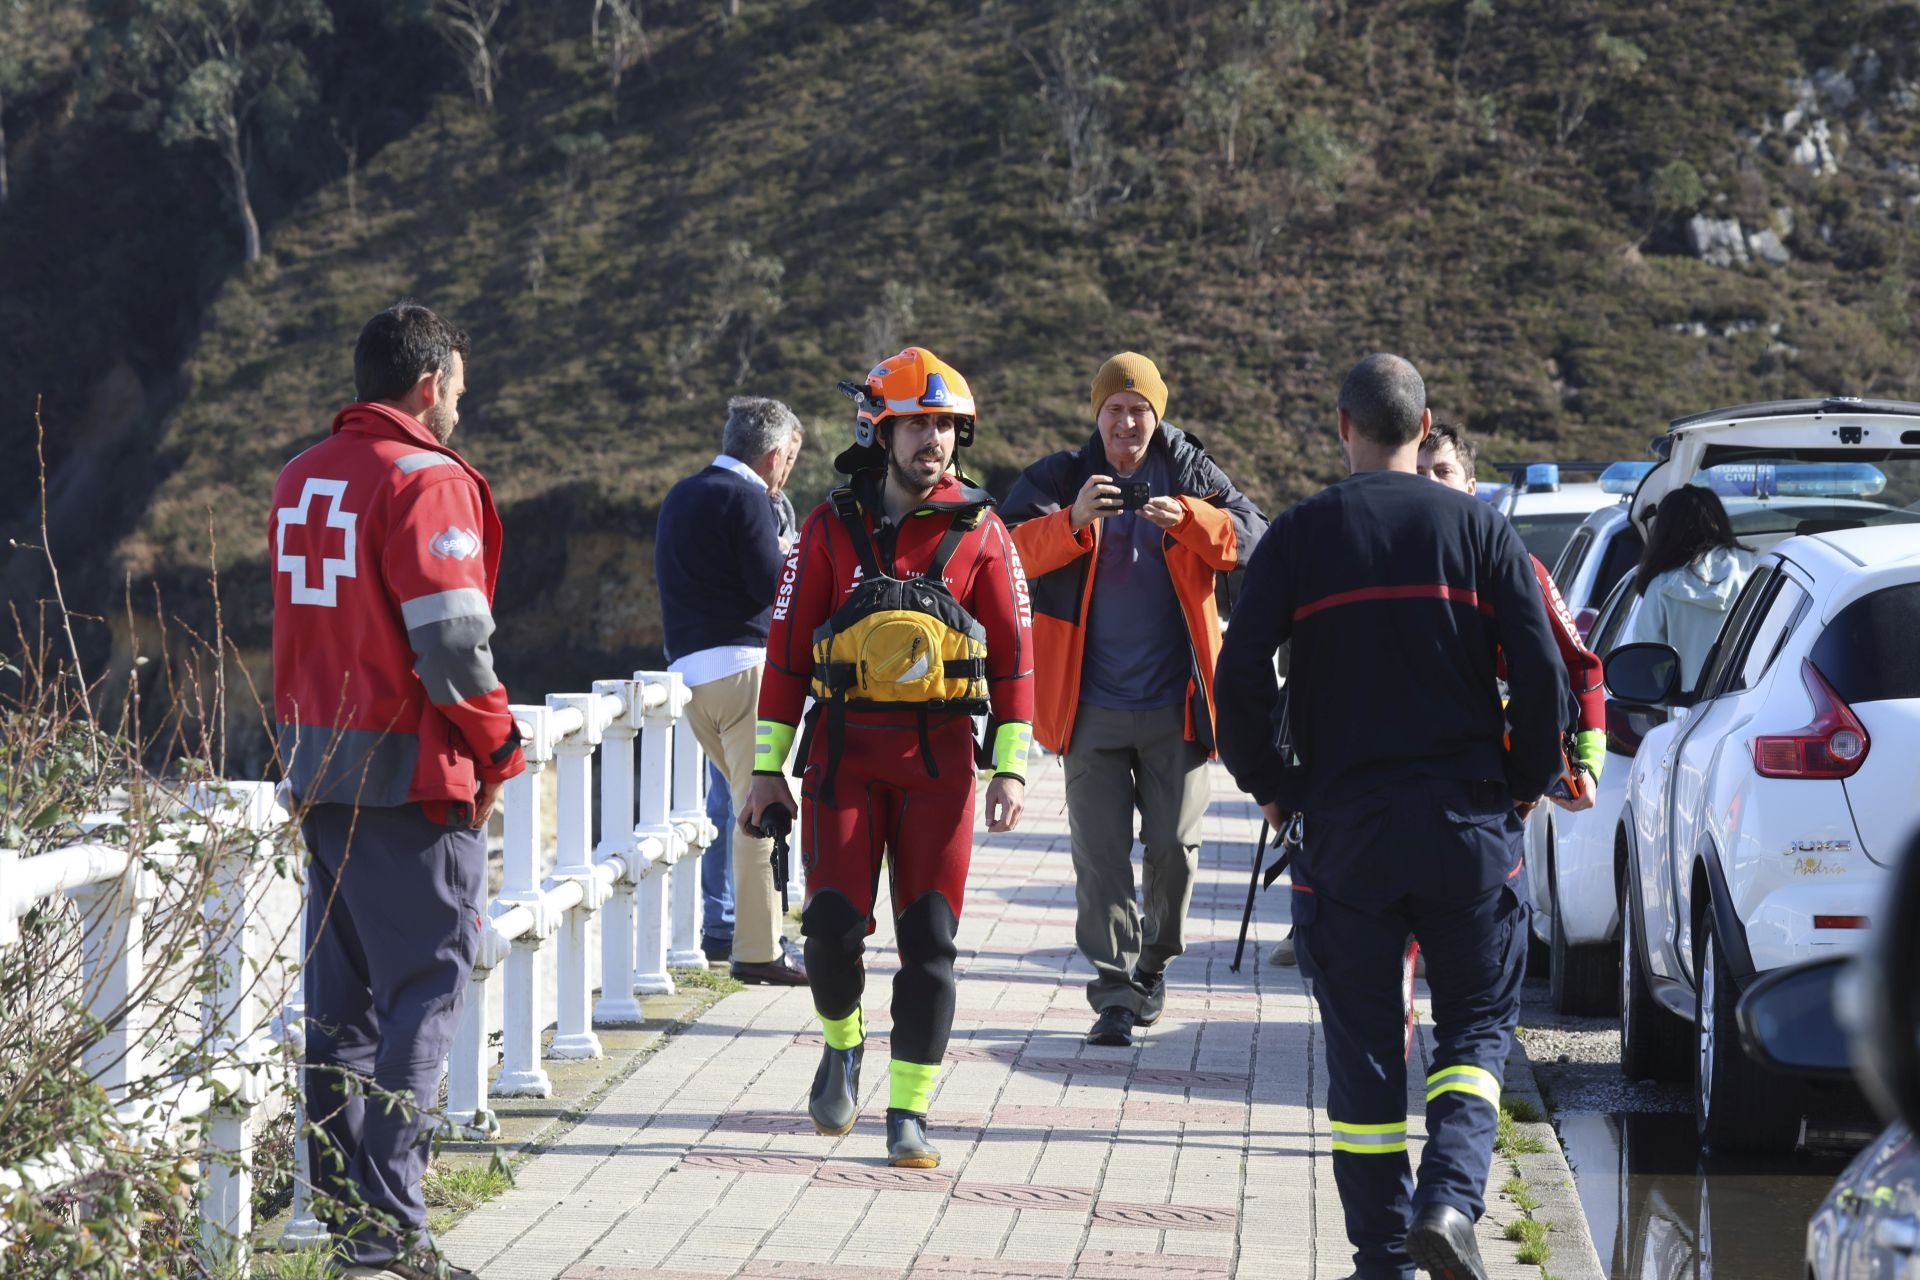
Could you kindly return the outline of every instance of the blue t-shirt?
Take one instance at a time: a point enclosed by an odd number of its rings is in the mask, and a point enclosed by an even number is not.
[[[1149,710],[1182,704],[1193,669],[1189,635],[1164,558],[1165,532],[1136,510],[1107,517],[1101,524],[1092,596],[1088,611],[1081,701],[1112,710]],[[1127,480],[1147,483],[1152,497],[1172,496],[1169,468],[1165,457],[1152,453]]]

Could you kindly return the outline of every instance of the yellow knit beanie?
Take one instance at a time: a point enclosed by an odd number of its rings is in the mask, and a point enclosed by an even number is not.
[[[1119,391],[1134,391],[1146,399],[1154,410],[1156,421],[1164,418],[1168,390],[1153,362],[1145,356],[1134,352],[1123,352],[1112,357],[1103,365],[1092,384],[1092,408],[1096,418],[1108,398]]]

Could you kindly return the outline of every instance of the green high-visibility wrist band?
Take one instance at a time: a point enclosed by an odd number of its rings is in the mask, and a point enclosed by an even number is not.
[[[782,774],[796,734],[796,726],[763,719],[757,721],[753,767],[754,773]]]
[[[1576,739],[1576,762],[1587,770],[1597,781],[1600,777],[1605,764],[1606,750],[1606,733],[1595,728],[1578,732]]]
[[[1030,724],[1023,722],[1007,722],[999,725],[995,735],[993,751],[994,770],[996,774],[1009,774],[1024,779],[1032,746],[1032,733]]]

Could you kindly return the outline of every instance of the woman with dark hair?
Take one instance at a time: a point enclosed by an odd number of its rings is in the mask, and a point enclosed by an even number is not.
[[[1662,499],[1653,515],[1651,530],[1636,575],[1635,590],[1641,597],[1629,627],[1628,641],[1665,643],[1676,649],[1681,661],[1681,688],[1692,689],[1698,680],[1702,664],[1754,565],[1754,553],[1737,541],[1722,502],[1710,489],[1688,484]]]

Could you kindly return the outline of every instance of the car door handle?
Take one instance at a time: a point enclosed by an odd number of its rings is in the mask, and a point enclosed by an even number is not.
[[[1882,1218],[1874,1223],[1873,1238],[1877,1247],[1894,1253],[1911,1254],[1920,1248],[1920,1219],[1911,1216],[1899,1218]]]

